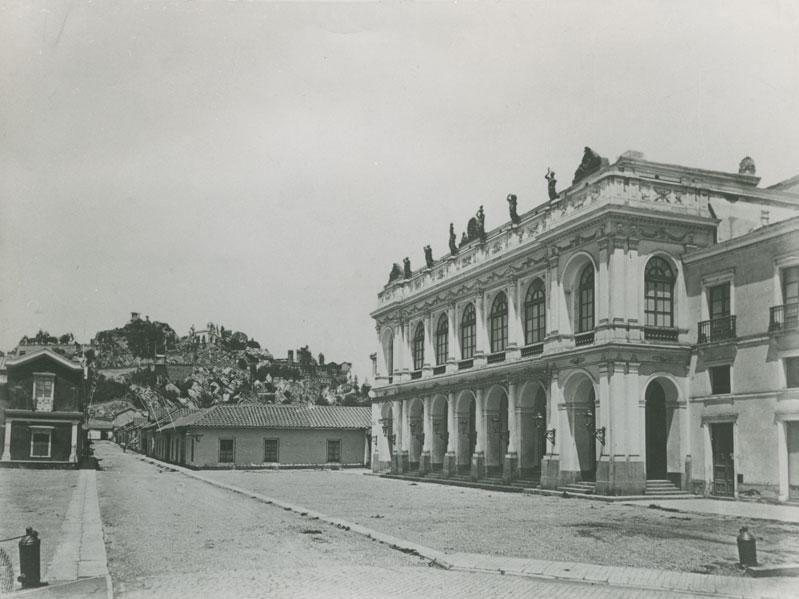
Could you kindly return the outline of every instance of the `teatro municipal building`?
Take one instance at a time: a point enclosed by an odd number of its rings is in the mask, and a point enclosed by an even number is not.
[[[375,379],[372,409],[372,470],[400,475],[512,485],[574,493],[623,496],[688,493],[717,496],[799,500],[799,177],[761,188],[752,158],[745,158],[729,173],[648,161],[639,152],[627,152],[612,163],[587,148],[570,187],[558,191],[554,173],[549,173],[549,194],[543,180],[541,203],[529,212],[517,212],[515,195],[508,196],[508,222],[487,231],[481,206],[460,238],[451,225],[448,253],[437,258],[425,247],[423,269],[395,265],[371,315],[376,322],[377,350],[372,357]]]

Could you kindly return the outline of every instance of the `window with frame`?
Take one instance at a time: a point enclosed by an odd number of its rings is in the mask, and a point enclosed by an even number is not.
[[[715,366],[708,369],[711,385],[711,392],[713,395],[722,394],[727,394],[731,393],[731,369],[730,365],[724,365],[722,366]]]
[[[721,284],[708,288],[708,298],[709,320],[714,320],[729,317],[731,313],[730,288],[730,282]]]
[[[327,440],[327,463],[341,463],[341,440]]]
[[[594,329],[594,272],[593,265],[589,264],[584,267],[580,275],[577,292],[578,308],[578,324],[577,331],[578,333],[590,331]]]
[[[473,304],[468,304],[465,308],[461,320],[460,334],[461,354],[461,359],[470,359],[474,356],[476,336],[476,316],[475,309]]]
[[[795,266],[783,269],[782,275],[783,304],[792,304],[799,303],[799,266]]]
[[[674,324],[674,288],[675,276],[667,260],[660,257],[653,257],[648,262],[645,271],[645,317],[647,326],[672,328]]]
[[[385,355],[386,360],[386,368],[387,372],[386,375],[390,377],[393,375],[394,368],[393,359],[393,337],[392,335],[388,342]]]
[[[279,462],[279,439],[264,439],[264,462],[269,463],[275,463]]]
[[[234,452],[235,446],[234,439],[219,439],[219,463],[232,463],[235,461]]]
[[[48,429],[31,428],[31,438],[30,457],[51,458],[52,434],[52,430]]]
[[[36,373],[33,377],[33,387],[34,407],[35,411],[42,412],[49,412],[53,411],[54,392],[55,374],[44,374]]]
[[[490,349],[492,353],[504,351],[507,345],[508,331],[508,311],[507,298],[504,292],[500,292],[493,301],[490,313]]]
[[[546,319],[545,297],[544,284],[540,279],[536,279],[530,286],[526,295],[524,308],[525,328],[525,345],[543,342],[545,336],[546,328],[545,317]]]
[[[419,323],[416,328],[413,339],[413,366],[414,370],[421,370],[424,362],[424,327],[422,323]]]
[[[799,388],[799,357],[784,358],[784,365],[786,377],[786,388]]]
[[[436,364],[441,365],[446,363],[448,355],[448,337],[449,333],[448,318],[446,313],[440,316],[436,330]]]

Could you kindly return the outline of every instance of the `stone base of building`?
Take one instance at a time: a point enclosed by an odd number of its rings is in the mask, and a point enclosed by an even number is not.
[[[426,473],[431,471],[431,457],[430,452],[422,452],[421,459],[419,465],[419,469],[421,473]]]
[[[474,480],[478,480],[486,476],[485,455],[481,452],[475,452],[472,457],[471,470],[471,476]]]
[[[405,473],[409,471],[410,467],[409,455],[407,451],[402,451],[399,456],[400,464],[400,473]]]
[[[372,465],[372,471],[376,473],[379,472],[383,472],[392,471],[392,461],[383,461],[378,459],[374,459]]]
[[[421,470],[421,462],[417,461],[409,461],[408,464],[408,470],[406,471],[413,472],[420,472]]]
[[[450,477],[454,476],[457,472],[456,461],[456,457],[454,452],[447,452],[445,455],[443,465],[443,472],[445,476]]]
[[[541,488],[546,489],[556,489],[561,485],[559,477],[560,473],[559,466],[559,458],[555,457],[546,457],[542,459],[540,483]]]
[[[643,461],[622,460],[616,461],[602,460],[597,464],[596,479],[596,495],[644,495],[646,487],[646,465]]]
[[[514,480],[518,477],[518,455],[515,453],[511,453],[506,455],[504,459],[503,476],[503,480],[506,482],[510,482]]]

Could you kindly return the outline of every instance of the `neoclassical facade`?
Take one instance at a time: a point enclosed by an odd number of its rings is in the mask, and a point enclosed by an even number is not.
[[[372,466],[375,471],[434,473],[438,476],[513,481],[550,488],[618,495],[638,495],[654,489],[713,490],[712,477],[706,486],[708,461],[697,432],[705,405],[695,403],[697,357],[732,313],[722,294],[699,301],[710,287],[689,287],[688,265],[704,264],[701,253],[799,214],[799,196],[788,186],[764,189],[745,160],[739,173],[725,173],[651,162],[630,151],[611,164],[604,160],[560,193],[550,191],[550,199],[527,213],[515,215],[515,199],[509,222],[477,236],[441,259],[428,261],[428,267],[393,278],[378,295],[378,308],[371,314],[376,323],[375,386],[372,415]]]

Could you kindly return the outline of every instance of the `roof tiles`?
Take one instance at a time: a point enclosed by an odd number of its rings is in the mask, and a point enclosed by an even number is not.
[[[199,414],[195,414],[179,419],[171,428],[183,427],[200,428],[260,428],[283,429],[367,429],[371,427],[371,407],[283,405],[217,405]]]

